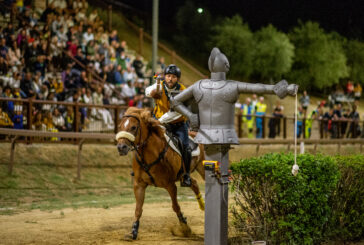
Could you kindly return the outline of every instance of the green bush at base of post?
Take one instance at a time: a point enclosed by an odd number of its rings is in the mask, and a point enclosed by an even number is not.
[[[297,163],[300,167],[299,173],[296,177],[292,175],[291,170],[294,160],[294,154],[268,154],[262,157],[243,160],[231,166],[233,180],[232,187],[234,203],[231,207],[233,218],[232,224],[236,232],[247,234],[253,240],[265,240],[272,244],[317,244],[321,242],[331,240],[340,241],[359,240],[364,238],[364,205],[362,201],[364,194],[364,156],[338,157],[305,154],[297,156]]]

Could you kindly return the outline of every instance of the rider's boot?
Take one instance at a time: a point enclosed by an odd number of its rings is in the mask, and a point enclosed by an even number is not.
[[[192,158],[191,153],[191,149],[190,147],[186,147],[186,148],[183,152],[183,159],[185,166],[185,172],[182,178],[181,185],[183,187],[190,187],[191,185],[190,171],[191,159]]]

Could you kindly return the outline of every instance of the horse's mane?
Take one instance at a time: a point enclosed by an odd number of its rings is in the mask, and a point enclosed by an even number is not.
[[[164,130],[161,126],[160,122],[152,117],[151,112],[149,109],[141,109],[134,107],[129,107],[125,113],[125,115],[132,115],[136,116],[147,125],[149,131],[156,133],[159,136],[157,137],[163,138],[164,136]]]

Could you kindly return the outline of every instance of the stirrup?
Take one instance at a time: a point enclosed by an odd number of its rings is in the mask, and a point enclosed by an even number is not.
[[[181,183],[181,187],[191,187],[192,183],[191,179],[189,175],[190,174],[185,173],[182,178],[180,182]]]

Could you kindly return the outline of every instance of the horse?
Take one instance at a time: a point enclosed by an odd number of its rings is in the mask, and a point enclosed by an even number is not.
[[[148,109],[140,109],[133,107],[129,107],[123,116],[118,127],[119,131],[116,136],[117,144],[117,149],[120,155],[126,155],[129,151],[134,150],[135,152],[132,163],[132,167],[134,175],[133,185],[136,202],[135,215],[131,233],[126,235],[125,238],[134,240],[137,239],[139,227],[139,221],[142,215],[142,209],[144,201],[146,189],[148,185],[153,185],[167,190],[172,200],[172,207],[178,218],[181,226],[187,226],[187,220],[184,216],[177,200],[177,187],[175,182],[181,179],[183,167],[182,159],[181,155],[171,148],[168,143],[165,136],[165,130],[158,120],[154,119]],[[205,179],[203,164],[204,155],[203,146],[199,145],[201,155],[192,157],[191,164],[191,173],[195,170]],[[204,211],[204,202],[197,183],[195,179],[191,177],[192,184],[190,188],[195,193],[200,209]]]

